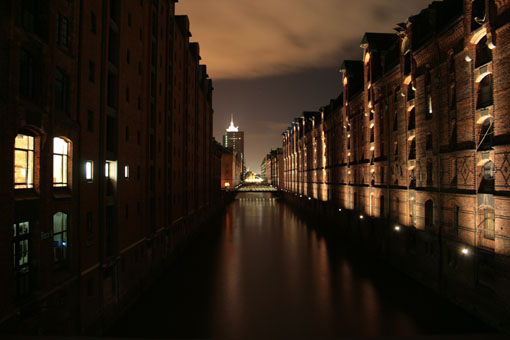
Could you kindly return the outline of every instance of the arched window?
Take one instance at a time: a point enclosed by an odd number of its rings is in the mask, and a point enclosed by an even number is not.
[[[433,226],[434,222],[434,205],[432,201],[433,200],[428,200],[425,205],[425,229],[428,231],[432,231]]]
[[[25,134],[18,134],[15,139],[14,154],[14,189],[25,189],[34,187],[34,165],[35,143],[35,137]]]
[[[491,61],[492,61],[492,52],[489,48],[487,44],[487,36],[484,36],[484,37],[480,39],[476,46],[476,56],[475,67],[479,67],[486,64]]]
[[[479,109],[487,107],[493,104],[493,82],[492,75],[488,74],[480,81],[478,89],[477,105],[477,109]]]
[[[491,161],[487,161],[483,166],[481,171],[482,179],[479,189],[480,194],[481,193],[491,193],[494,191],[495,177],[494,163]]]
[[[70,143],[68,143],[64,138],[55,137],[53,140],[53,187],[68,187],[68,176]]]
[[[380,216],[381,218],[385,217],[385,199],[384,195],[381,195],[379,200],[380,200],[379,204],[380,208]]]
[[[416,158],[416,138],[415,138],[411,141],[410,145],[409,154],[409,160],[415,160]]]
[[[407,96],[407,100],[409,101],[415,99],[415,91],[414,91],[412,83],[411,82],[408,86]]]
[[[478,149],[480,150],[484,150],[491,149],[493,145],[494,127],[493,120],[490,118],[486,118],[483,122],[480,127],[479,141],[479,145]]]
[[[413,107],[409,113],[409,119],[408,130],[414,130],[416,126],[415,108]]]
[[[68,258],[68,245],[69,247],[68,232],[69,224],[68,214],[62,212],[58,212],[53,215],[53,236],[54,262],[58,263],[66,261]]]

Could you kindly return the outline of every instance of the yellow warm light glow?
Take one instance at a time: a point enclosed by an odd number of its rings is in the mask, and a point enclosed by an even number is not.
[[[20,134],[15,137],[14,167],[14,185],[15,189],[33,188],[34,150],[34,137]]]

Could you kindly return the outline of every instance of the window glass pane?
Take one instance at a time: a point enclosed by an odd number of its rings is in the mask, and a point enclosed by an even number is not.
[[[28,155],[26,151],[16,150],[15,151],[15,158],[14,162],[15,164],[14,173],[15,179],[15,183],[20,185],[27,184],[28,167],[27,156]]]
[[[63,219],[63,215],[61,212],[57,212],[59,213],[54,214],[53,219],[53,233],[56,234],[61,232],[62,230]]]
[[[54,141],[54,153],[63,154],[67,154],[67,143],[64,139],[56,137],[53,141]]]
[[[19,234],[21,235],[25,235],[29,233],[29,222],[22,222],[20,223],[19,224]]]
[[[63,182],[62,173],[63,169],[62,168],[62,156],[58,155],[54,155],[53,170],[53,182],[56,184],[62,183]]]
[[[18,149],[29,149],[29,136],[23,135],[18,134],[15,139],[15,148]]]

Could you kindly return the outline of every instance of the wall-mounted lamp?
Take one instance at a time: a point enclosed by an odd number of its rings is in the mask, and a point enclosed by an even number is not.
[[[470,62],[473,60],[471,56],[467,55],[466,54],[465,61],[469,63]]]
[[[467,255],[469,255],[469,249],[468,248],[464,248],[461,250],[462,254]]]

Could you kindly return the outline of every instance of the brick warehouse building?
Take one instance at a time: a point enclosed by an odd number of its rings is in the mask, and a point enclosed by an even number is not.
[[[6,1],[0,3],[1,28],[0,43],[1,52],[0,118],[4,125],[0,132],[0,147],[3,157],[3,171],[0,177],[0,262],[3,278],[0,284],[0,328],[12,330],[18,328],[34,334],[92,332],[104,326],[137,295],[164,266],[196,227],[209,216],[219,199],[219,160],[212,136],[212,84],[204,65],[200,65],[199,45],[191,42],[187,16],[175,16],[175,0],[107,1],[94,0]]]
[[[358,61],[345,61],[342,66],[343,93],[318,112],[307,112],[295,119],[283,135],[285,189],[293,202],[334,214],[344,228],[359,236],[366,248],[383,256],[398,267],[493,324],[510,330],[510,296],[507,289],[510,279],[510,86],[508,80],[510,65],[510,52],[506,47],[510,42],[510,0],[446,0],[433,3],[421,12],[395,27],[396,34],[366,33],[362,39],[363,59]]]

